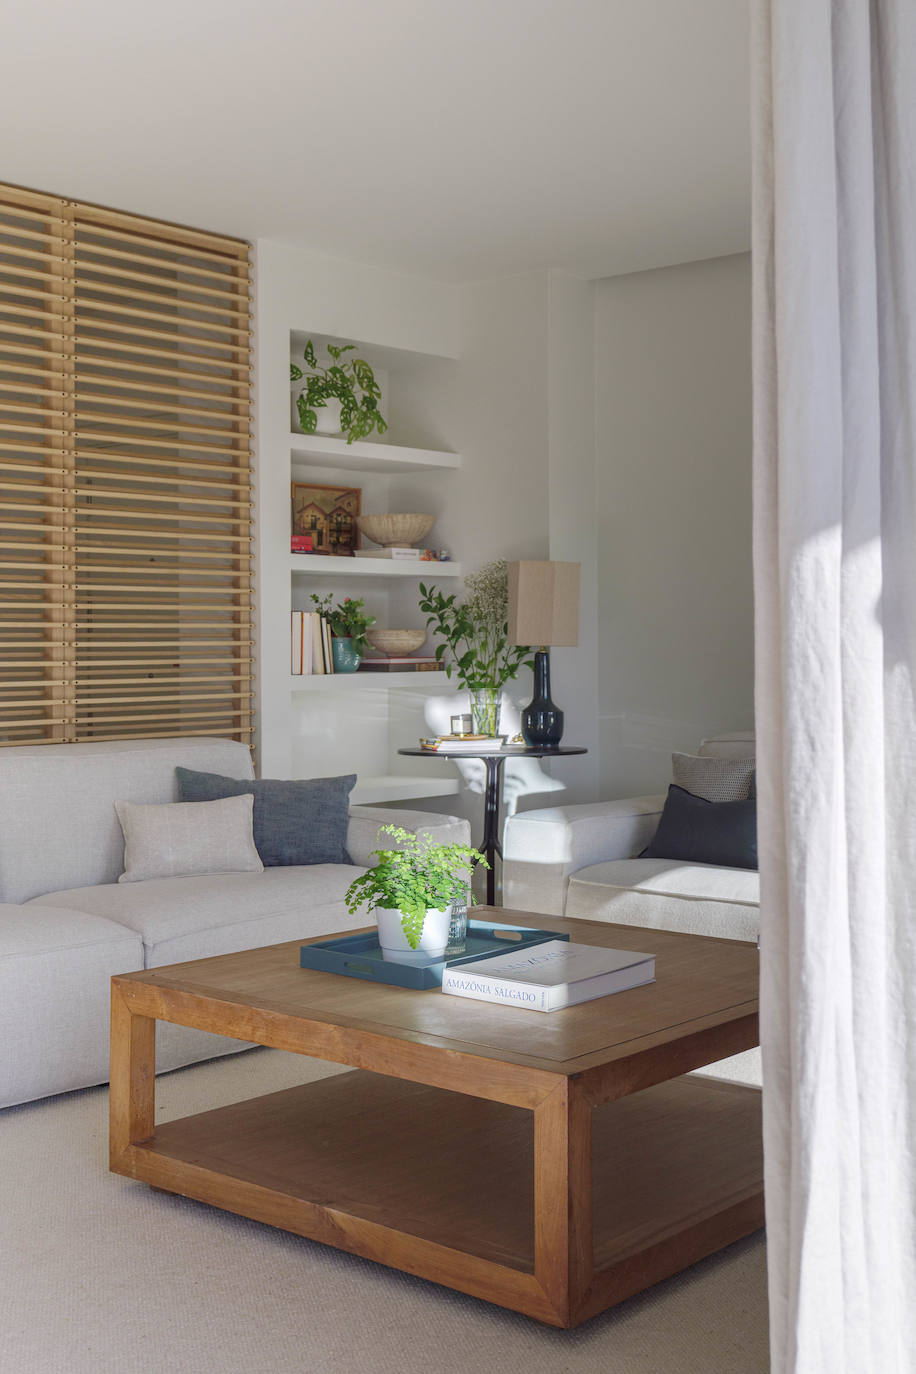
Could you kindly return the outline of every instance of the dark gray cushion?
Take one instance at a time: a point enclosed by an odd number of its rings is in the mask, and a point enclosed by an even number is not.
[[[349,795],[356,781],[356,775],[302,780],[244,780],[178,767],[176,771],[180,802],[207,801],[253,793],[253,831],[255,845],[265,867],[332,863],[352,863],[345,847],[349,814]]]
[[[665,858],[737,868],[757,869],[756,799],[714,803],[695,796],[672,783],[670,787],[655,836],[640,857]]]

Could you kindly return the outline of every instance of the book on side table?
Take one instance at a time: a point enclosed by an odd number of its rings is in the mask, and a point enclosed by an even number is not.
[[[537,1011],[552,1011],[649,983],[655,980],[655,957],[649,954],[553,940],[527,951],[502,954],[478,961],[471,966],[447,968],[443,976],[442,991],[449,994]]]

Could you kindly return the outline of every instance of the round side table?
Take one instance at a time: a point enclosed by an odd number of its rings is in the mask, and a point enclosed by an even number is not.
[[[419,748],[403,748],[398,750],[398,754],[414,757],[462,759],[472,758],[484,760],[486,768],[486,783],[484,803],[484,830],[482,842],[476,847],[483,853],[489,864],[486,881],[488,905],[495,905],[495,857],[503,858],[499,826],[503,764],[507,758],[551,758],[586,754],[586,747],[560,745],[552,748],[514,747],[497,750],[468,751],[430,750]]]

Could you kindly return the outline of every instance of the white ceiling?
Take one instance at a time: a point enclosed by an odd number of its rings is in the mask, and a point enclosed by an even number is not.
[[[0,60],[0,180],[249,238],[297,239],[330,254],[460,282],[548,266],[596,277],[742,251],[749,247],[748,0],[295,0],[7,0]]]

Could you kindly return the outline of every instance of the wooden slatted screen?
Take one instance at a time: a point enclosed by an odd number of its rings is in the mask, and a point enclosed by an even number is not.
[[[0,744],[208,734],[248,740],[252,729],[252,655],[249,247],[246,243],[0,185]]]

